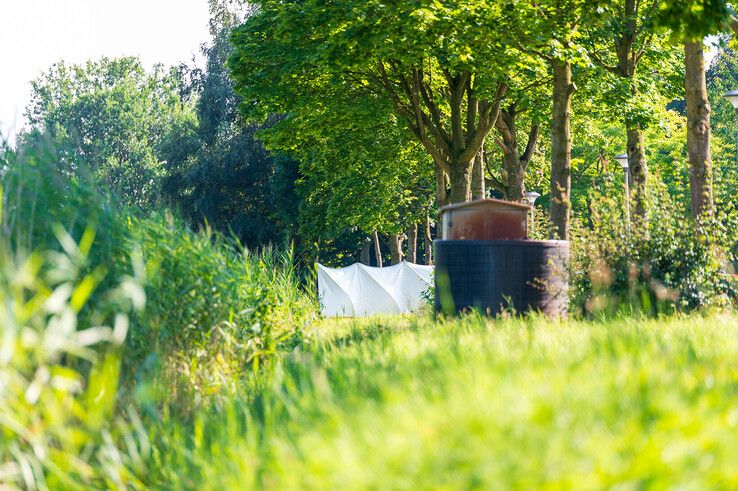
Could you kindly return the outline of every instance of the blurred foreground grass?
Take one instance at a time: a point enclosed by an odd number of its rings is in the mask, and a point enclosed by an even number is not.
[[[487,321],[474,317],[441,323],[418,317],[325,321],[315,326],[311,343],[287,356],[243,389],[242,400],[197,415],[189,426],[165,420],[154,430],[155,450],[150,484],[167,488],[224,489],[737,489],[738,481],[738,316],[730,314],[651,320],[572,321],[559,323],[541,319]]]

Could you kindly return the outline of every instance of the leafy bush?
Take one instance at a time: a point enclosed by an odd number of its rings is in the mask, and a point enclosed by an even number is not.
[[[649,199],[649,225],[647,234],[639,234],[637,223],[629,228],[626,223],[622,200],[616,197],[620,194],[609,181],[600,191],[591,193],[592,212],[588,224],[579,224],[572,234],[573,300],[575,307],[589,313],[615,310],[624,305],[651,313],[675,310],[689,310],[701,307],[724,307],[735,299],[736,293],[734,282],[727,273],[732,269],[730,252],[736,240],[736,216],[722,213],[704,217],[696,223],[689,218],[689,213],[681,203],[670,197],[664,188],[656,182],[651,183],[652,189]]]

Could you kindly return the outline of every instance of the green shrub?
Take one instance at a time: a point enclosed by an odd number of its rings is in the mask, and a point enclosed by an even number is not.
[[[736,294],[734,282],[728,274],[732,268],[730,250],[735,241],[736,216],[723,213],[705,217],[695,224],[684,205],[669,196],[664,187],[653,181],[649,201],[649,222],[647,234],[639,234],[636,219],[629,230],[626,224],[622,201],[612,183],[606,183],[604,188],[591,194],[591,216],[587,224],[577,223],[572,233],[572,272],[573,301],[575,309],[590,313],[618,310],[624,307],[650,313],[678,310],[690,310],[702,307],[725,307],[735,299]]]

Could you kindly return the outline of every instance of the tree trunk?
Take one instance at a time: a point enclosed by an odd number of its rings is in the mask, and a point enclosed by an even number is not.
[[[513,147],[507,152],[503,154],[503,163],[507,175],[506,198],[508,201],[521,202],[524,192],[524,175],[525,171],[522,165],[519,153],[517,147]]]
[[[435,167],[436,177],[436,201],[439,208],[444,206],[448,204],[448,196],[447,187],[448,175],[438,163]]]
[[[374,243],[375,254],[376,264],[377,267],[383,267],[383,263],[381,249],[378,232],[375,230],[373,235]]]
[[[417,247],[418,225],[415,223],[408,228],[407,234],[407,252],[406,257],[407,261],[413,263],[417,263]]]
[[[362,264],[369,266],[371,261],[370,254],[371,239],[367,238],[363,241],[360,260]]]
[[[388,237],[388,241],[390,246],[391,262],[392,265],[399,264],[403,259],[402,244],[403,240],[402,238],[402,234],[390,234]]]
[[[514,101],[507,108],[502,110],[496,122],[496,127],[501,137],[496,141],[503,152],[504,182],[497,183],[505,195],[506,199],[516,202],[522,201],[524,193],[524,178],[528,164],[536,148],[539,131],[539,125],[534,123],[531,127],[525,149],[521,155],[519,146],[516,119],[518,113]]]
[[[469,162],[455,162],[451,165],[450,174],[451,187],[449,199],[450,204],[470,201],[472,196],[471,189],[471,175],[474,161],[473,160]]]
[[[710,142],[711,135],[710,118],[711,110],[707,96],[704,64],[703,41],[685,42],[684,48],[685,54],[685,86],[687,121],[687,150],[690,173],[692,215],[695,219],[704,213],[712,214],[713,210],[712,169]]]
[[[551,239],[569,240],[571,173],[571,146],[570,117],[571,97],[575,89],[571,79],[571,64],[566,61],[555,59],[552,61],[553,75],[552,144],[551,181],[550,179],[551,193],[550,218],[552,227],[551,234]]]
[[[643,131],[640,127],[636,127],[627,129],[627,150],[631,189],[631,194],[634,194],[635,214],[638,228],[643,233],[647,233],[648,229],[648,222],[646,202],[646,183],[648,172],[647,164],[645,154],[645,147]]]
[[[472,188],[472,200],[484,199],[486,197],[484,164],[483,151],[483,147],[475,157],[473,165],[472,180],[471,184]]]
[[[432,255],[433,247],[432,248],[433,241],[431,233],[431,226],[430,211],[426,209],[425,230],[425,239],[424,237],[425,247],[424,260],[426,265],[433,265],[433,259]]]
[[[513,171],[508,173],[508,178],[509,184],[508,186],[509,190],[507,200],[515,202],[522,202],[525,191],[524,180],[524,171],[520,166],[510,169]]]

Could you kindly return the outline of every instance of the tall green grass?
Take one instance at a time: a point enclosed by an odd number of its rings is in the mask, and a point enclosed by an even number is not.
[[[144,474],[150,448],[147,435],[135,410],[117,412],[117,392],[122,350],[132,311],[143,307],[141,286],[137,278],[125,276],[114,279],[115,285],[102,292],[96,291],[107,272],[102,267],[86,274],[89,247],[95,239],[91,231],[83,235],[84,239],[79,245],[64,232],[58,231],[61,252],[32,253],[20,259],[20,253],[10,255],[5,243],[0,243],[0,369],[0,488],[52,489],[107,488],[143,488],[139,476]],[[96,293],[99,299],[94,305],[89,302]]]
[[[316,303],[301,284],[290,253],[267,250],[253,254],[223,235],[194,232],[170,215],[125,208],[54,149],[36,148],[19,155],[5,148],[0,155],[2,202],[0,213],[0,389],[0,488],[65,489],[142,488],[152,454],[145,426],[165,417],[185,422],[200,408],[215,406],[275,358],[300,343],[306,325],[315,317]]]
[[[314,296],[308,293],[295,269],[291,251],[267,249],[256,253],[249,252],[232,239],[216,233],[192,231],[181,221],[168,212],[138,210],[124,207],[85,172],[56,149],[40,142],[37,147],[28,148],[21,154],[8,153],[3,164],[6,170],[2,177],[3,201],[2,218],[3,242],[12,254],[22,255],[30,251],[58,251],[62,248],[56,231],[64,230],[75,241],[83,240],[86,231],[96,231],[94,243],[88,244],[85,273],[105,269],[100,291],[104,291],[121,277],[134,274],[130,257],[140,257],[142,271],[137,272],[144,283],[146,307],[133,317],[125,348],[123,380],[141,401],[157,407],[171,403],[182,413],[188,412],[202,400],[224,392],[232,392],[244,374],[259,367],[278,351],[299,341],[303,329],[317,311]],[[95,305],[103,299],[94,293],[88,304]]]
[[[316,316],[317,308],[315,298],[307,293],[295,268],[291,252],[268,249],[253,254],[218,234],[190,232],[181,222],[169,216],[133,220],[129,226],[131,241],[139,247],[146,266],[147,307],[134,320],[127,344],[126,364],[136,384],[140,403],[171,404],[171,408],[184,417],[203,403],[216,402],[221,397],[235,394],[242,380],[269,363],[273,357],[301,342],[304,330]]]
[[[162,488],[207,489],[735,489],[738,484],[738,368],[738,317],[725,315],[654,320],[630,319],[552,323],[545,319],[486,321],[475,317],[439,324],[423,319],[384,319],[327,326],[330,336],[316,336],[314,344],[277,363],[274,370],[244,392],[244,399],[218,411],[200,413],[190,428],[165,420],[156,433],[157,455],[149,484]]]

